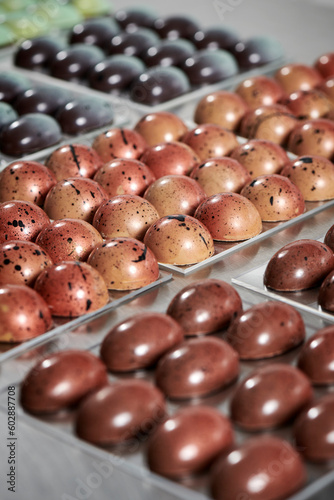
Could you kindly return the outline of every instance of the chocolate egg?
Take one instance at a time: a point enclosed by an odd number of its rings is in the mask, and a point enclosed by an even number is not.
[[[244,80],[235,88],[235,93],[240,96],[250,109],[255,109],[262,106],[273,105],[282,99],[284,95],[284,92],[282,88],[274,79],[264,75],[257,75]]]
[[[46,159],[45,164],[51,172],[52,171],[58,181],[71,177],[92,177],[103,164],[102,160],[93,148],[84,144],[71,143],[61,146],[53,151],[50,156]]]
[[[290,94],[288,98],[283,100],[284,103],[298,119],[316,119],[324,117],[333,109],[333,106],[325,94],[319,90],[313,89],[306,91],[298,91]]]
[[[56,183],[56,179],[53,173],[46,167],[40,163],[33,161],[16,161],[7,165],[4,170],[0,173],[0,202],[14,200],[19,200],[32,202],[42,207],[45,198],[48,192]]]
[[[300,370],[293,366],[281,363],[265,365],[253,371],[241,381],[233,395],[231,402],[231,417],[234,422],[243,429],[249,431],[257,431],[280,426],[286,423],[305,407],[310,401],[313,395],[310,381],[306,375]]]
[[[267,358],[279,355],[288,351],[303,342],[305,335],[305,326],[302,317],[298,311],[288,304],[270,301],[272,302],[263,302],[252,306],[232,321],[227,333],[226,339],[234,349],[238,352],[240,359],[256,359]]]
[[[223,192],[209,197],[200,204],[197,209],[194,216],[206,226],[210,232],[214,240],[221,241],[239,241],[249,239],[262,232],[262,226],[261,217],[255,205],[244,196],[240,194],[227,192]]]
[[[105,239],[123,236],[142,240],[147,230],[159,217],[159,215],[153,204],[139,196],[128,194],[115,196],[100,205],[94,216],[93,225]]]
[[[214,254],[214,245],[212,237],[209,231],[202,223],[191,216],[179,214],[166,216],[159,219],[149,228],[144,237],[144,242],[151,250],[160,263],[179,265],[186,265],[198,263],[208,258]]]
[[[220,390],[230,384],[238,377],[239,371],[239,359],[237,353],[224,340],[211,336],[207,336],[188,340],[171,349],[163,356],[159,359],[155,372],[155,380],[157,385],[169,399],[178,400],[205,396]]]
[[[334,267],[334,258],[333,251],[326,245],[315,240],[309,239],[301,239],[288,244],[284,246],[270,258],[264,274],[264,285],[278,291],[297,291],[315,287],[319,285]]]
[[[0,204],[0,243],[12,240],[27,240],[31,241],[35,240],[38,234],[43,228],[46,225],[51,221],[44,211],[34,203],[27,201],[13,200],[15,201],[5,202]]]
[[[21,402],[24,409],[32,413],[53,413],[77,404],[86,395],[107,383],[107,374],[106,367],[98,357],[87,351],[71,350],[66,350],[56,353],[52,353],[36,363],[25,377],[21,385]]]
[[[99,272],[91,266],[83,262],[73,261],[64,261],[49,267],[39,274],[34,287],[37,292],[42,296],[49,306],[52,315],[66,317],[77,317],[90,312],[95,311],[106,305],[109,300],[108,292],[104,280]]]
[[[127,372],[152,366],[170,349],[177,345],[183,340],[184,334],[182,327],[172,318],[168,315],[163,313],[149,312],[144,312],[130,317],[113,326],[103,340],[100,350],[100,354],[102,359],[110,371],[115,372]]]
[[[199,124],[207,123],[211,123],[219,125],[233,131],[236,131],[242,118],[248,109],[248,107],[244,100],[237,94],[229,91],[219,90],[220,91],[213,92],[203,97],[196,106],[194,114],[194,121]]]
[[[41,296],[33,289],[25,285],[14,285],[8,284],[0,287],[0,342],[7,343],[14,343],[21,342],[36,337],[45,333],[52,325],[51,313],[47,304]]]
[[[158,17],[154,22],[154,28],[157,32],[161,38],[175,39],[180,38],[191,38],[194,34],[199,28],[199,26],[196,20],[190,17],[183,15],[172,15],[165,17]]]
[[[155,180],[155,176],[150,168],[144,163],[135,159],[125,159],[121,158],[107,162],[99,168],[94,177],[94,179],[99,185],[103,187],[109,198],[119,195],[129,194],[130,195],[142,195],[149,185]]]
[[[231,153],[230,157],[238,161],[246,168],[253,179],[259,176],[269,174],[275,174],[280,173],[281,169],[290,161],[286,151],[278,144],[272,143],[274,142],[258,139],[251,139],[235,148]]]
[[[230,50],[239,41],[239,37],[237,33],[234,29],[227,26],[216,25],[205,29],[200,29],[195,33],[191,39],[198,49],[223,49]]]
[[[145,244],[134,238],[124,237],[118,237],[109,240],[92,251],[88,259],[88,263],[97,270],[103,277],[108,288],[114,290],[129,290],[138,289],[154,282],[159,278],[159,269],[157,260],[154,254]]]
[[[109,54],[123,54],[127,56],[141,57],[142,54],[150,47],[154,45],[158,42],[159,38],[153,30],[147,28],[139,27],[132,31],[121,31],[111,38],[108,41],[104,46],[104,50]]]
[[[103,92],[116,94],[127,89],[131,84],[133,80],[143,73],[146,67],[142,60],[135,56],[128,57],[128,55],[120,54],[115,54],[105,59],[94,66],[90,71],[88,75],[88,79],[90,87]]]
[[[334,197],[334,166],[332,162],[326,158],[315,155],[311,156],[302,156],[293,161],[289,162],[282,170],[280,174],[288,178],[298,187],[302,194],[305,201],[319,201],[333,199]]]
[[[49,65],[51,61],[56,55],[57,53],[65,48],[65,44],[60,38],[52,36],[40,36],[35,38],[23,40],[16,50],[14,57],[14,64],[17,66],[32,70],[36,70],[38,71],[45,70]]]
[[[289,220],[305,212],[305,202],[302,194],[299,188],[286,177],[282,175],[271,174],[257,177],[242,189],[241,194],[251,201],[257,209],[260,214],[262,221],[272,222]]]
[[[329,76],[331,77],[326,78],[321,84],[317,86],[318,89],[326,95],[332,104],[334,104],[334,76]]]
[[[211,279],[198,280],[185,287],[176,294],[168,306],[167,313],[179,323],[183,328],[186,336],[201,335],[218,331],[227,327],[230,323],[242,310],[242,302],[238,293],[230,284],[220,280],[211,278]]]
[[[19,95],[13,104],[19,115],[30,113],[42,113],[55,116],[59,108],[65,105],[70,101],[70,94],[62,88],[47,86],[40,86],[35,88],[29,89]]]
[[[36,279],[42,271],[53,264],[53,263],[50,257],[38,244],[28,241],[13,240],[5,243],[0,244],[0,285],[12,284],[33,286]]]
[[[90,96],[88,96],[75,98],[59,109],[56,115],[57,120],[64,134],[76,135],[88,132],[95,129],[109,125],[113,122],[114,116],[113,105],[109,102],[102,99]]]
[[[147,461],[151,470],[163,476],[176,479],[182,477],[201,472],[209,467],[218,454],[226,450],[232,443],[234,439],[232,426],[228,418],[214,408],[202,405],[194,407],[182,408],[159,425],[149,440],[147,452]]]
[[[44,207],[45,211],[51,219],[56,219],[71,218],[84,220],[91,223],[96,210],[104,201],[108,199],[108,195],[100,185],[92,179],[80,177],[68,178],[58,182],[49,192],[45,200]]]
[[[166,111],[159,111],[145,114],[135,125],[134,130],[142,136],[150,147],[155,146],[160,143],[177,141],[181,140],[187,129],[187,127],[183,120],[176,114]]]
[[[228,156],[234,148],[238,146],[238,142],[234,133],[216,124],[206,123],[194,128],[186,133],[183,137],[182,141],[193,149],[202,161],[212,158],[223,156]]]
[[[181,67],[184,72],[188,76],[189,80],[192,85],[202,85],[215,83],[226,79],[235,76],[239,70],[237,62],[234,56],[231,52],[221,49],[212,50],[210,49],[203,49],[197,51],[185,60]]]
[[[141,157],[141,161],[145,163],[151,170],[157,179],[167,175],[188,175],[194,167],[199,163],[200,159],[191,147],[181,142],[175,141],[158,144],[147,149]]]
[[[190,177],[197,181],[208,197],[223,192],[240,192],[243,187],[251,180],[251,177],[247,170],[238,161],[228,157],[220,157],[210,159],[194,167],[190,174]]]
[[[13,121],[17,120],[18,116],[18,114],[11,105],[5,102],[1,101],[0,102],[0,130],[5,126],[9,125]]]
[[[319,56],[314,63],[314,66],[317,71],[325,78],[329,77],[334,75],[334,52],[329,52]]]
[[[0,136],[0,148],[3,153],[7,155],[17,157],[34,153],[43,149],[57,144],[61,138],[61,130],[59,125],[53,117],[40,113],[28,113],[18,118],[18,119],[3,127]]]
[[[103,387],[86,398],[80,405],[76,420],[76,433],[82,439],[89,442],[102,445],[112,445],[133,439],[133,445],[139,446],[138,436],[144,437],[156,427],[165,416],[165,403],[163,395],[158,389],[148,382],[143,380],[130,379],[118,381]]]
[[[321,84],[322,80],[321,74],[314,68],[310,66],[303,64],[293,63],[282,66],[279,70],[278,69],[274,75],[275,80],[279,83],[287,95],[300,90],[308,90],[312,89]]]
[[[284,56],[284,52],[282,46],[278,40],[270,36],[260,35],[256,35],[244,41],[240,41],[233,47],[232,52],[236,59],[241,70],[249,70],[271,63],[280,59]]]
[[[294,424],[293,433],[296,445],[304,457],[308,460],[314,462],[325,462],[334,459],[334,445],[332,437],[334,432],[334,421],[333,417],[334,411],[334,394],[328,394],[319,398],[299,415]]]
[[[28,78],[22,75],[18,74],[14,72],[6,71],[2,71],[0,78],[0,100],[8,103],[13,102],[18,95],[31,87],[32,85]]]
[[[179,38],[175,40],[161,40],[151,46],[141,54],[141,57],[144,61],[146,65],[150,67],[159,65],[164,67],[171,66],[180,66],[187,58],[192,56],[196,50],[194,45],[188,40]]]
[[[303,487],[306,482],[306,471],[299,453],[286,441],[274,436],[265,435],[248,439],[240,445],[234,447],[222,456],[214,465],[211,478],[211,493],[215,500],[244,500],[249,498],[270,499],[287,498]]]
[[[134,7],[123,8],[117,10],[114,15],[115,19],[120,26],[124,29],[131,31],[140,26],[149,28],[153,28],[157,15],[154,10],[147,6],[132,6]]]
[[[98,135],[93,141],[92,146],[101,158],[104,163],[117,158],[138,159],[143,153],[147,146],[146,142],[142,136],[137,132],[130,129],[118,128],[110,129],[105,132]]]
[[[330,120],[322,118],[323,119],[309,120],[303,122],[294,128],[289,137],[288,144],[288,149],[292,152],[299,156],[306,155],[319,155],[329,159],[334,158],[334,122]]]
[[[334,384],[334,326],[328,326],[319,330],[308,339],[300,352],[298,359],[298,368],[302,370],[310,379],[313,385],[325,385]]]
[[[52,76],[64,80],[78,83],[87,76],[88,71],[96,64],[103,60],[104,54],[101,48],[83,43],[78,43],[69,46],[57,53],[50,63],[49,70]]]
[[[195,180],[187,176],[181,175],[166,175],[168,176],[161,177],[152,183],[145,192],[144,197],[147,200],[153,205],[159,214],[159,218],[167,215],[180,214],[193,215],[197,207],[206,197],[206,195],[199,183]]]
[[[120,27],[115,19],[111,17],[106,17],[104,18],[99,18],[85,19],[83,22],[75,24],[71,29],[68,35],[68,40],[70,44],[82,43],[97,46],[103,49],[106,43],[120,31]]]
[[[102,236],[93,226],[84,220],[76,219],[60,219],[52,222],[43,228],[36,239],[36,243],[46,250],[52,259],[53,263],[58,263],[69,260],[82,261],[86,260],[94,247],[103,242]]]
[[[330,247],[333,251],[334,253],[334,223],[328,230],[325,235],[324,242],[326,245]]]

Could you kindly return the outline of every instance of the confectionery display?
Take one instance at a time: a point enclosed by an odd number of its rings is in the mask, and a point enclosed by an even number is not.
[[[92,497],[147,500],[284,500],[333,497],[334,488],[333,450],[334,315],[334,51],[329,45],[303,59],[288,54],[289,37],[274,37],[276,30],[259,28],[249,3],[216,2],[183,10],[167,5],[113,5],[107,0],[17,0],[12,4],[7,0],[0,5],[0,365],[1,370],[0,407],[5,438],[10,444],[5,483],[0,482],[0,498],[6,498],[14,483],[20,500],[23,486],[37,500],[48,491],[65,500]],[[282,16],[277,6],[254,0],[263,19],[273,7],[273,16]],[[326,33],[326,11],[332,7],[316,6]],[[34,472],[37,456],[43,458],[42,474]],[[307,53],[302,36],[295,51]],[[304,12],[316,12],[309,1]]]

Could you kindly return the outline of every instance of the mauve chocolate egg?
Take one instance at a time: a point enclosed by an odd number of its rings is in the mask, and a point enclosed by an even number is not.
[[[71,177],[92,177],[103,164],[102,160],[93,148],[84,144],[71,143],[61,146],[53,151],[50,156],[46,159],[45,164],[49,170],[53,172],[58,181]]]
[[[198,280],[186,286],[175,295],[168,306],[167,313],[173,317],[185,329],[185,335],[200,335],[214,332],[223,329],[229,325],[230,321],[240,313],[242,309],[242,301],[237,291],[228,283],[221,280],[211,278],[211,279]]]
[[[189,215],[178,214],[165,216],[157,220],[147,231],[144,238],[144,242],[152,251],[160,263],[179,265],[188,265],[200,262],[212,256],[215,252],[213,239],[209,231],[203,223]]]
[[[301,239],[288,244],[284,246],[277,252],[273,256],[268,263],[264,275],[264,285],[278,291],[297,291],[315,287],[319,285],[334,267],[334,258],[333,251],[326,245],[315,240],[309,239]]]
[[[178,141],[171,141],[158,144],[147,149],[141,157],[141,161],[147,165],[153,173],[157,179],[167,175],[188,175],[195,166],[199,163],[200,159],[199,157],[190,146]]]
[[[102,276],[97,270],[84,262],[74,261],[62,261],[61,263],[50,266],[40,273],[35,283],[34,288],[42,296],[49,306],[51,311],[52,315],[64,317],[77,317],[97,310],[104,306],[108,303],[109,299],[108,291]]]
[[[41,71],[47,69],[51,61],[56,55],[59,52],[65,48],[65,43],[60,38],[52,36],[41,36],[31,39],[27,39],[22,42],[17,49],[14,56],[14,64],[17,66],[32,70]]]
[[[104,163],[117,158],[138,159],[143,153],[147,146],[145,139],[137,132],[131,129],[119,128],[113,128],[96,136],[92,144],[93,149],[97,152]]]
[[[274,79],[264,75],[259,75],[250,77],[241,82],[236,88],[234,92],[241,97],[251,109],[255,109],[260,106],[265,106],[274,104],[283,98],[284,92],[282,88]]]
[[[213,50],[209,49],[202,49],[204,50],[199,50],[185,60],[181,67],[184,72],[188,76],[189,80],[192,85],[204,85],[218,82],[234,76],[238,73],[238,65],[234,56],[226,50],[220,49]]]
[[[193,149],[202,161],[212,158],[223,156],[228,156],[232,151],[239,144],[235,134],[231,131],[218,125],[209,123],[198,125],[198,126],[188,131],[183,137],[182,141]]]
[[[177,39],[178,38],[192,38],[195,33],[199,30],[199,26],[196,20],[190,17],[183,15],[169,15],[171,16],[157,18],[154,23],[154,28],[157,32],[161,38]]]
[[[234,447],[222,456],[214,465],[211,478],[211,492],[214,500],[245,500],[253,498],[258,500],[281,499],[288,497],[303,487],[307,479],[305,467],[299,454],[288,442],[277,437],[266,435],[248,439],[240,445]]]
[[[270,141],[258,139],[251,139],[245,143],[241,144],[234,149],[231,154],[230,157],[238,161],[246,168],[253,179],[259,176],[269,174],[278,174],[281,170],[290,160],[285,150],[281,146]]]
[[[257,431],[277,427],[286,423],[302,410],[311,399],[313,395],[311,383],[308,377],[300,370],[293,366],[282,363],[265,365],[253,371],[243,379],[236,389],[232,398],[230,407],[232,420],[241,428],[248,431]]]
[[[302,455],[308,460],[314,462],[326,462],[334,459],[334,444],[333,440],[334,428],[334,394],[328,394],[317,399],[306,409],[299,415],[294,424],[293,431],[296,446]]]
[[[72,406],[76,404],[85,396],[92,391],[107,383],[107,371],[105,366],[99,358],[87,351],[71,350],[67,350],[60,352],[51,354],[39,361],[30,371],[23,380],[21,387],[21,403],[25,410],[34,413],[52,413]]]
[[[187,130],[187,127],[183,120],[177,115],[171,112],[164,111],[145,114],[136,124],[134,130],[140,134],[146,141],[149,147],[154,146],[160,143],[178,141],[180,141]]]
[[[331,120],[323,118],[318,119],[303,121],[294,128],[291,133],[288,140],[288,149],[295,154],[299,156],[306,155],[319,155],[332,160],[334,157],[334,122]]]
[[[204,337],[187,340],[175,347],[169,350],[165,355],[160,358],[155,371],[155,380],[158,387],[165,393],[167,397],[173,400],[187,399],[197,397],[202,397],[220,390],[230,384],[238,377],[239,371],[239,358],[237,352],[227,343],[223,340],[219,338],[211,336]]]
[[[112,445],[133,439],[133,444],[139,446],[139,442],[134,440],[139,434],[142,438],[151,431],[165,418],[165,402],[162,393],[152,384],[143,380],[129,379],[115,382],[105,386],[87,397],[80,405],[76,420],[76,433],[82,439],[89,442],[102,445]]]
[[[209,467],[218,454],[224,451],[232,444],[234,439],[233,430],[229,419],[217,410],[208,406],[201,406],[182,408],[158,426],[148,442],[147,455],[148,465],[153,472],[169,478],[179,478],[201,472]]]
[[[149,367],[155,364],[161,356],[176,345],[182,342],[184,335],[182,327],[172,318],[167,314],[155,312],[144,312],[128,318],[113,326],[103,340],[100,350],[100,354],[102,359],[110,371],[115,372],[126,372]]]
[[[319,330],[310,337],[302,348],[298,358],[298,366],[310,379],[313,385],[327,385],[334,384],[334,326],[330,325]]]
[[[275,72],[274,76],[275,80],[279,83],[287,95],[288,95],[299,90],[309,90],[319,85],[323,81],[321,74],[314,68],[305,64],[294,63],[290,63],[283,66]]]
[[[202,202],[196,210],[194,216],[206,226],[210,232],[214,240],[219,241],[240,241],[249,239],[261,233],[262,229],[262,225],[260,213],[253,203],[244,196],[240,194],[231,192],[222,192],[211,196]]]
[[[58,122],[62,129],[63,133],[71,135],[76,135],[109,125],[114,121],[114,113],[112,104],[102,99],[90,96],[88,97],[79,97],[69,102],[64,106],[58,109],[56,117]]]
[[[24,285],[15,285],[7,284],[0,287],[0,342],[5,343],[15,343],[24,341],[38,336],[43,334],[51,327],[52,323],[51,313],[47,304],[40,294],[28,286]]]
[[[276,174],[272,174],[257,177],[253,180],[242,189],[241,194],[254,204],[260,214],[262,221],[272,222],[288,220],[304,213],[305,209],[305,202],[302,193],[298,187],[285,176]]]
[[[302,316],[298,311],[288,304],[270,301],[272,302],[263,302],[252,306],[232,321],[227,333],[226,339],[233,348],[238,352],[240,359],[256,359],[267,358],[279,355],[292,349],[304,341],[305,335],[305,327]]]
[[[248,106],[244,100],[238,94],[231,92],[222,90],[218,90],[203,97],[198,103],[195,109],[194,116],[194,121],[199,124],[206,123],[211,123],[219,125],[233,131],[236,131],[242,118],[248,109]]]
[[[43,228],[45,226],[49,224],[50,220],[46,213],[39,207],[35,204],[29,201],[13,200],[14,201],[5,202],[0,204],[0,243],[12,240],[27,240],[31,241],[35,240],[38,234]]]

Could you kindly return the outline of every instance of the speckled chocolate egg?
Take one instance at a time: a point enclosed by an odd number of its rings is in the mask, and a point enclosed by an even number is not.
[[[108,288],[114,290],[127,290],[138,289],[154,282],[159,278],[159,269],[157,259],[151,250],[143,243],[135,238],[125,237],[119,237],[108,240],[94,249],[91,253],[88,259],[88,263],[96,269],[103,277]]]
[[[49,307],[42,297],[33,289],[25,285],[14,285],[8,284],[0,287],[0,342],[7,343],[15,343],[24,341],[38,336],[43,334],[51,327],[52,321]],[[23,321],[18,321],[19,316]]]
[[[325,78],[332,76],[334,76],[334,52],[329,52],[319,56],[314,63],[314,66],[317,71]]]
[[[44,208],[50,219],[56,219],[71,218],[84,220],[91,223],[96,210],[104,201],[108,199],[108,195],[100,185],[92,179],[80,177],[74,177],[68,178],[58,182],[49,192],[45,200]]]
[[[304,121],[292,130],[288,142],[288,149],[292,152],[299,156],[306,155],[319,155],[332,160],[334,157],[334,121],[323,118],[322,119],[310,120]]]
[[[214,464],[211,477],[211,493],[214,500],[243,500],[254,498],[265,500],[283,498],[287,498],[305,485],[307,477],[305,468],[299,453],[291,446],[289,442],[275,436],[264,435],[247,439],[241,445],[233,447]]]
[[[197,207],[206,197],[205,192],[197,181],[187,176],[181,175],[168,175],[159,178],[149,186],[144,195],[144,198],[150,202],[156,209],[161,217],[168,215],[179,214],[193,215]]]
[[[261,139],[273,142],[280,145],[285,146],[290,134],[299,123],[297,119],[286,106],[278,104],[273,104],[269,106],[264,106],[248,111],[244,116],[241,122],[240,129],[240,134],[244,137],[251,139]]]
[[[45,198],[48,192],[56,183],[56,179],[53,173],[46,167],[40,163],[35,161],[16,161],[7,165],[5,169],[0,174],[0,202],[15,200],[19,200],[32,202],[42,207]]]
[[[319,285],[324,279],[334,268],[334,255],[332,250],[326,245],[316,240],[308,239],[301,239],[288,244],[284,246],[277,252],[273,256],[268,263],[264,275],[264,285],[275,290],[282,291],[297,291],[315,287]]]
[[[234,133],[217,124],[206,123],[198,126],[187,132],[183,137],[182,141],[193,149],[202,161],[212,158],[229,155],[235,147],[239,144]]]
[[[298,368],[302,370],[310,379],[313,385],[327,385],[334,384],[334,326],[331,325],[320,329],[309,338],[307,340],[300,352],[298,359]]]
[[[80,405],[76,420],[76,433],[82,439],[89,442],[102,445],[110,445],[124,442],[136,438],[139,434],[142,438],[152,431],[164,419],[166,412],[164,397],[160,391],[152,384],[144,380],[129,379],[115,382],[103,387],[86,398]],[[137,446],[139,442],[133,441]]]
[[[228,283],[221,280],[211,278],[196,281],[185,287],[176,294],[168,306],[167,313],[181,325],[188,336],[212,333],[226,328],[230,323],[242,310],[242,301],[237,291]]]
[[[282,88],[274,79],[264,75],[258,75],[246,79],[239,84],[235,89],[235,93],[241,97],[250,109],[255,109],[261,106],[265,106],[275,104],[283,98],[284,92]]]
[[[158,144],[147,149],[141,157],[141,161],[145,163],[155,175],[156,179],[168,175],[188,175],[194,167],[199,163],[200,159],[190,146],[178,141],[172,141]]]
[[[45,413],[53,413],[76,405],[80,400],[91,392],[103,386],[107,383],[107,371],[105,366],[99,358],[88,351],[71,349],[51,354],[38,361],[28,373],[25,377],[21,385],[21,402],[24,409],[32,413],[42,414]]]
[[[253,179],[261,175],[280,173],[281,169],[290,161],[286,151],[278,144],[272,143],[274,142],[258,139],[251,139],[235,148],[231,153],[230,157],[238,161],[246,168]]]
[[[334,76],[332,76],[327,78],[319,85],[318,86],[319,90],[324,93],[333,105],[334,105]]]
[[[35,242],[46,250],[52,259],[53,263],[59,263],[63,261],[73,260],[78,261],[85,261],[88,257],[89,253],[99,244],[103,242],[102,236],[93,226],[84,220],[76,219],[61,219],[52,222],[41,230]]]
[[[208,197],[223,192],[240,192],[243,187],[252,179],[246,168],[242,165],[238,161],[228,157],[220,157],[210,159],[193,168],[190,177],[197,181]]]
[[[102,187],[110,198],[119,195],[129,194],[134,195],[142,195],[149,185],[155,180],[155,176],[150,168],[144,162],[134,159],[120,158],[107,162],[100,167],[94,176],[94,180]]]
[[[239,371],[239,360],[237,352],[228,344],[224,340],[211,336],[196,338],[184,341],[183,343],[169,350],[165,355],[160,358],[155,371],[155,380],[157,385],[168,398],[173,400],[186,399],[205,396],[220,390],[230,384],[238,377]]]
[[[58,181],[71,177],[92,177],[103,164],[102,160],[93,148],[84,144],[71,143],[61,146],[53,151],[50,156],[46,159],[45,164],[51,172],[52,171]]]
[[[147,451],[147,459],[150,469],[156,473],[169,478],[180,478],[201,472],[209,467],[215,458],[232,444],[234,440],[234,433],[229,419],[217,410],[208,406],[201,405],[199,406],[182,408],[162,423],[158,427],[150,438]]]
[[[46,213],[34,203],[27,201],[16,200],[12,201],[6,202],[0,204],[0,243],[6,242],[12,240],[28,240],[33,241],[45,225],[49,224],[50,220]]]
[[[311,119],[326,118],[328,114],[333,110],[333,105],[324,93],[316,89],[312,89],[307,91],[297,91],[289,95],[290,96],[282,101],[298,119]]]
[[[293,161],[289,162],[283,169],[281,175],[285,176],[291,180],[299,189],[303,196],[305,201],[319,201],[333,199],[334,197],[334,164],[329,160],[321,156],[314,155],[312,156],[302,156]]]
[[[91,266],[83,262],[73,261],[64,261],[49,267],[39,274],[34,287],[37,292],[42,296],[49,306],[53,316],[72,317],[77,317],[97,310],[106,305],[109,299],[108,291],[103,278],[99,272]]]
[[[135,125],[134,130],[140,134],[145,140],[148,146],[154,146],[160,143],[167,142],[179,141],[188,129],[183,120],[177,115],[171,112],[165,111],[159,111],[146,114]]]
[[[36,279],[42,271],[53,264],[53,262],[47,252],[37,244],[30,241],[13,240],[5,243],[0,244],[0,285],[13,284],[33,286]]]
[[[119,237],[128,237],[142,240],[149,227],[159,218],[159,214],[155,207],[148,201],[139,196],[130,194],[125,194],[113,197],[100,205],[94,216],[93,225],[105,239]]]
[[[333,251],[334,253],[334,223],[328,230],[325,235],[324,242],[326,245],[330,247]]]
[[[322,77],[320,73],[314,68],[310,66],[304,64],[294,63],[283,65],[279,70],[278,69],[274,75],[275,80],[279,83],[285,92],[288,95],[299,90],[309,90],[314,88],[319,85],[322,81]]]
[[[253,203],[260,214],[262,221],[272,222],[289,220],[305,212],[305,202],[302,194],[299,188],[286,177],[276,174],[271,174],[257,177],[242,189],[241,194]]]
[[[210,232],[214,240],[221,241],[240,241],[249,239],[259,234],[262,230],[262,226],[261,217],[255,205],[244,196],[240,194],[228,192],[224,192],[211,196],[202,202],[198,207],[194,216],[206,226]]]
[[[227,333],[226,339],[234,349],[238,352],[240,359],[255,359],[268,358],[282,354],[292,349],[301,343],[305,337],[305,326],[301,314],[294,308],[288,304],[280,302],[269,301],[260,303],[252,306],[232,321]]]
[[[294,366],[282,363],[265,365],[253,371],[241,381],[233,395],[231,402],[231,418],[240,428],[250,431],[257,431],[277,427],[286,423],[303,409],[310,401],[313,395],[311,383],[307,376],[300,370]]]
[[[293,433],[295,445],[306,459],[313,462],[326,462],[334,459],[334,445],[332,436],[334,432],[334,421],[333,417],[334,411],[334,394],[328,394],[317,399],[299,415],[294,424]]]
[[[159,358],[176,345],[180,344],[183,340],[184,334],[182,327],[172,318],[167,314],[156,312],[143,312],[130,317],[113,326],[103,340],[100,350],[100,354],[102,359],[110,371],[115,372],[124,372],[136,370],[152,366],[157,362]]]
[[[248,109],[246,102],[238,94],[228,91],[220,90],[211,93],[203,97],[198,103],[195,109],[194,116],[194,121],[198,124],[211,123],[219,125],[233,131],[236,131],[242,118]]]
[[[200,262],[208,258],[214,254],[214,245],[212,237],[209,231],[202,223],[191,216],[187,215],[178,214],[162,217],[151,226],[146,233],[144,238],[144,242],[152,251],[160,263],[179,265],[188,265]]]
[[[92,146],[101,158],[103,162],[107,162],[117,158],[138,159],[144,152],[147,146],[145,139],[137,132],[131,129],[117,128],[112,128],[103,133],[99,134],[93,141]]]

